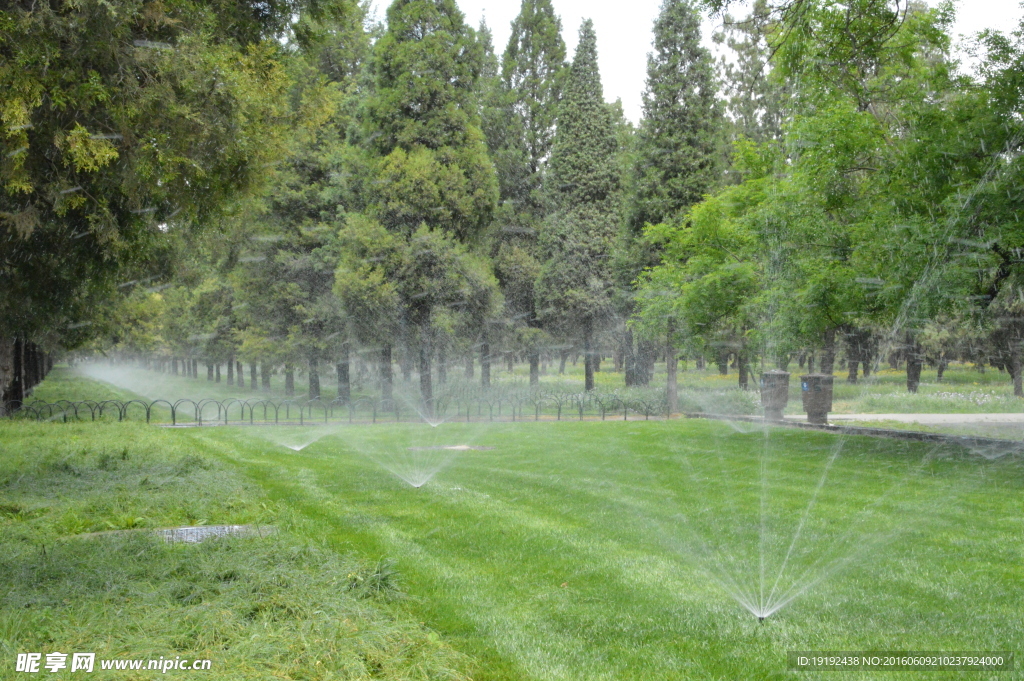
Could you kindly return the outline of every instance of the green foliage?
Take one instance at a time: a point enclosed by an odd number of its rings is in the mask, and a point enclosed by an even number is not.
[[[711,36],[716,43],[726,45],[732,53],[728,59],[724,54],[719,61],[719,77],[728,115],[724,123],[734,140],[743,137],[760,143],[781,139],[788,95],[785,81],[776,75],[771,60],[774,50],[769,40],[773,33],[775,18],[766,0],[756,0],[746,18],[737,20],[726,14],[722,31]]]
[[[912,8],[902,15],[868,0],[845,7],[826,2],[804,4],[799,25],[776,25],[777,74],[794,94],[792,115],[781,148],[768,137],[763,145],[740,140],[733,155],[741,183],[696,206],[681,224],[651,230],[650,238],[666,247],[666,261],[644,277],[643,327],[656,327],[667,308],[679,312],[688,332],[702,344],[714,343],[717,332],[701,308],[720,313],[747,342],[754,341],[766,357],[787,355],[800,347],[823,347],[834,357],[836,330],[874,325],[905,329],[909,320],[933,318],[966,292],[959,271],[936,246],[956,236],[950,202],[954,184],[931,171],[943,167],[950,141],[939,143],[936,135],[949,136],[961,108],[954,96],[939,103],[958,83],[950,79],[945,32],[949,19],[948,11]],[[672,303],[655,299],[665,291],[678,299]]]
[[[348,22],[325,25],[308,21],[303,23],[304,49],[293,54],[287,64],[292,86],[288,96],[296,123],[288,140],[287,154],[270,175],[267,189],[261,200],[245,207],[246,215],[237,227],[242,237],[231,256],[232,282],[238,303],[234,326],[243,358],[253,362],[309,363],[314,370],[320,360],[333,359],[349,340],[338,302],[333,295],[334,273],[340,256],[335,231],[352,192],[348,180],[352,155],[346,137],[353,122],[358,74],[370,46],[358,12]]]
[[[646,88],[643,95],[643,119],[637,133],[635,168],[635,193],[630,219],[634,231],[638,233],[645,224],[655,224],[671,219],[698,201],[719,182],[719,141],[723,124],[711,54],[701,45],[700,17],[688,0],[666,0],[654,25],[654,52],[648,55]]]
[[[510,189],[507,195],[518,208],[539,218],[544,207],[541,193],[544,165],[552,149],[555,137],[555,125],[567,71],[565,62],[566,50],[561,34],[561,23],[549,0],[523,0],[520,11],[512,23],[510,37],[501,61],[501,85],[513,118],[520,124],[520,138],[508,147],[520,152],[518,161],[525,164],[514,176],[523,178],[514,191]]]
[[[391,232],[375,221],[354,214],[341,232],[342,259],[335,276],[334,292],[341,302],[354,337],[364,344],[391,343],[407,324],[419,333],[419,343],[429,345],[456,327],[476,328],[496,312],[500,302],[497,284],[487,262],[472,253],[445,231],[422,226],[408,237]]]
[[[371,63],[374,86],[363,107],[363,126],[377,160],[379,178],[367,191],[369,210],[390,229],[410,233],[423,223],[450,231],[463,240],[472,239],[489,221],[497,199],[497,184],[480,127],[476,89],[483,63],[483,51],[472,30],[467,27],[453,0],[395,0],[387,11],[387,30],[374,47]]]
[[[581,26],[578,46],[565,86],[550,164],[550,192],[556,211],[545,223],[539,239],[545,260],[536,291],[538,315],[548,330],[558,336],[582,340],[587,345],[611,312],[612,274],[609,259],[620,219],[620,170],[617,160],[619,146],[612,109],[604,102],[597,62],[596,37],[589,19]]]
[[[3,235],[1,325],[9,333],[38,334],[47,329],[56,341],[61,328],[88,318],[99,302],[112,296],[119,278],[141,278],[162,270],[158,263],[166,230],[209,222],[226,200],[259,183],[265,166],[277,156],[289,118],[283,97],[287,85],[278,38],[296,15],[342,16],[347,2],[276,2],[257,11],[257,3],[184,2],[150,3],[126,0],[113,3],[90,1],[41,5],[9,4],[0,13],[0,123],[0,231]]]

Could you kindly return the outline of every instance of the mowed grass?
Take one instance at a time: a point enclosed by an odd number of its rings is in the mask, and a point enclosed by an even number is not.
[[[0,500],[8,506],[0,528],[0,653],[94,648],[108,656],[190,655],[215,660],[215,678],[455,678],[467,673],[476,679],[694,679],[817,678],[814,674],[785,671],[788,650],[1021,650],[1024,566],[1024,471],[1017,457],[992,459],[911,443],[703,421],[345,426],[330,428],[265,427],[168,430],[136,424],[0,424]],[[194,523],[270,523],[280,530],[266,540],[236,539],[197,546],[168,546],[140,533],[80,538],[82,532]],[[417,490],[395,474],[441,466],[436,476]],[[761,624],[739,601],[755,607],[785,605]],[[919,678],[910,673],[844,674],[850,678]],[[930,678],[960,678],[955,673],[931,673]],[[446,450],[451,444],[490,448]]]
[[[914,443],[783,430],[742,432],[718,421],[647,422],[402,425],[340,427],[297,453],[274,442],[294,442],[294,433],[269,428],[188,430],[178,433],[199,448],[237,465],[273,499],[311,522],[306,528],[331,546],[394,557],[410,597],[401,605],[477,662],[476,679],[730,679],[815,678],[785,670],[788,650],[1021,650],[1024,565],[1024,468],[1017,458],[989,459]],[[463,450],[425,486],[413,489],[390,471],[415,465],[416,452],[435,464],[444,445],[493,447],[486,450]],[[739,601],[768,608],[788,602],[761,625]],[[883,678],[918,678],[917,672],[886,673]],[[880,678],[878,674],[847,673],[846,678]],[[956,673],[939,673],[929,678],[960,678]]]
[[[214,680],[287,679],[466,679],[472,662],[393,604],[402,597],[400,579],[385,559],[325,545],[296,530],[305,521],[202,447],[172,431],[143,425],[101,422],[77,424],[0,421],[0,680],[25,676],[15,672],[16,654],[90,652],[99,659],[209,659],[210,671],[167,673]],[[165,543],[148,529],[198,524],[251,524],[259,528],[256,536],[215,539],[195,545]],[[147,679],[160,677],[160,672],[101,671],[99,660],[91,679]],[[52,384],[46,388],[69,396],[75,384],[59,389]],[[78,678],[66,669],[52,678]]]

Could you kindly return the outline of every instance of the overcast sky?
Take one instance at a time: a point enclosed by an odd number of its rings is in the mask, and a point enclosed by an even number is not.
[[[571,57],[575,48],[579,26],[585,17],[594,21],[598,44],[600,68],[605,97],[609,102],[621,97],[627,117],[636,122],[640,117],[642,92],[644,85],[647,53],[651,50],[651,29],[662,0],[598,0],[551,0],[562,21],[563,33]],[[1022,13],[1019,0],[960,0],[955,33],[971,35],[987,27],[1007,31],[1018,27]],[[519,12],[518,0],[457,0],[470,25],[476,27],[484,16],[493,33],[496,51],[500,54],[504,49],[510,33],[510,23]],[[388,0],[377,0],[378,16],[383,17]],[[705,34],[715,27],[713,22],[705,20]],[[735,10],[733,14],[740,15],[743,11]]]

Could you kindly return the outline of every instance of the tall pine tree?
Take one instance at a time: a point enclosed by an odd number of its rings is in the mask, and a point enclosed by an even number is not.
[[[539,383],[540,350],[546,339],[535,313],[535,285],[540,268],[537,229],[547,210],[543,197],[543,175],[553,140],[559,99],[565,74],[565,45],[560,34],[561,25],[548,0],[524,0],[520,13],[513,22],[511,34],[499,71],[496,57],[487,62],[495,71],[484,93],[484,127],[499,179],[501,202],[492,231],[491,255],[504,293],[510,343],[529,358],[531,386]],[[489,34],[482,26],[481,34],[488,39],[485,48],[489,47]]]
[[[523,0],[519,14],[513,22],[511,34],[502,59],[501,80],[504,90],[509,93],[511,106],[522,127],[522,144],[526,165],[524,175],[526,179],[520,194],[509,197],[521,207],[539,218],[544,208],[540,198],[545,161],[551,153],[559,102],[567,73],[565,61],[566,47],[561,35],[561,24],[549,0]]]
[[[654,26],[654,51],[648,55],[647,82],[643,97],[643,117],[637,134],[634,155],[634,183],[626,232],[618,252],[616,268],[621,290],[631,291],[636,278],[646,268],[657,264],[658,256],[639,238],[645,225],[669,221],[700,200],[717,182],[721,153],[723,116],[717,99],[713,58],[700,43],[700,16],[688,0],[665,0]],[[626,385],[650,383],[657,347],[651,337],[635,342],[630,328],[623,331],[623,350]],[[621,299],[624,318],[633,314],[632,296],[627,294]]]
[[[387,29],[375,46],[371,61],[372,89],[365,107],[363,132],[371,153],[369,181],[365,184],[366,212],[401,241],[400,251],[414,254],[411,260],[421,265],[440,257],[451,271],[460,267],[471,268],[465,244],[477,242],[483,229],[489,225],[498,199],[497,181],[481,127],[478,87],[484,65],[484,47],[452,0],[394,0],[387,12]],[[399,296],[400,327],[407,358],[419,354],[421,396],[428,411],[432,403],[431,356],[444,346],[444,319],[455,313],[449,308],[456,303],[432,289],[416,289],[424,280],[415,266],[389,270],[386,285],[409,294]],[[390,379],[391,347],[389,338],[381,352],[382,393],[387,401]]]
[[[719,76],[729,115],[726,124],[733,139],[742,136],[759,143],[781,140],[787,91],[781,79],[771,77],[770,61],[772,50],[768,40],[772,17],[766,0],[756,0],[749,15],[738,22],[726,14],[723,31],[712,36],[717,43],[725,43],[733,53],[733,59],[722,56],[719,62]]]
[[[647,223],[656,224],[670,219],[686,208],[697,203],[718,181],[718,155],[723,119],[717,92],[712,55],[701,45],[700,16],[688,0],[665,0],[654,26],[654,52],[648,55],[647,84],[643,96],[643,117],[638,134],[636,165],[636,193],[631,212],[631,223],[638,232]]]
[[[552,332],[568,340],[582,342],[585,360],[585,383],[587,391],[594,388],[594,340],[611,313],[611,271],[609,259],[620,219],[620,172],[617,161],[619,145],[612,109],[604,101],[597,60],[596,38],[591,20],[586,20],[581,27],[577,49],[564,90],[551,157],[551,195],[556,211],[545,224],[541,236],[541,246],[546,258],[537,286],[539,317]]]
[[[422,223],[454,233],[460,240],[470,240],[489,223],[497,200],[497,185],[481,128],[478,110],[477,84],[483,64],[483,50],[473,31],[466,26],[454,0],[395,0],[387,10],[387,30],[374,47],[372,60],[373,86],[365,108],[365,129],[377,159],[377,179],[368,189],[370,209],[387,228],[409,234]]]

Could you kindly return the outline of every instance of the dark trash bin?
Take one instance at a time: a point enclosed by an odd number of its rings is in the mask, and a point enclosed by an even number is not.
[[[807,414],[808,422],[814,424],[827,425],[827,415],[832,410],[833,388],[833,382],[834,376],[830,374],[809,374],[801,376],[801,384],[803,408]]]
[[[790,373],[782,370],[771,370],[762,373],[760,381],[761,395],[761,400],[764,411],[764,419],[774,421],[783,421],[783,412],[788,403],[789,393],[789,383]]]

